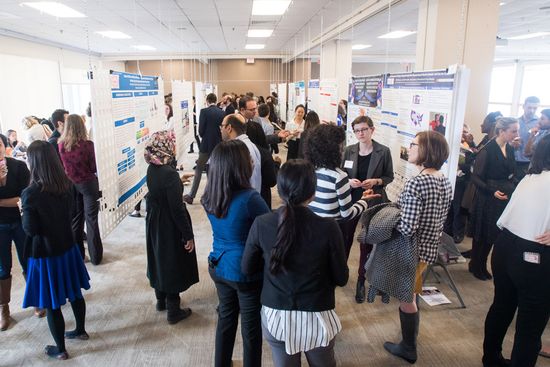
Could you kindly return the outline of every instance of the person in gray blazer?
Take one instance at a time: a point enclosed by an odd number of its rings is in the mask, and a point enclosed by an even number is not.
[[[381,194],[380,198],[372,200],[368,205],[371,206],[388,201],[384,187],[392,182],[394,178],[392,159],[390,149],[372,139],[375,130],[373,122],[368,116],[359,116],[352,123],[352,128],[359,142],[345,148],[342,169],[348,174],[350,185],[352,189],[352,201],[355,202],[360,199],[364,190],[373,189],[375,194]],[[372,249],[372,244],[360,243],[360,257],[355,299],[357,303],[363,303],[365,299],[365,265]],[[359,219],[359,216],[346,222],[343,232],[345,246],[348,254],[353,243],[355,230]]]

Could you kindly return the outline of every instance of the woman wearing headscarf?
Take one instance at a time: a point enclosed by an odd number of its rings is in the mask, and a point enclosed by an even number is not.
[[[173,131],[161,131],[153,134],[145,149],[144,156],[146,161],[149,165],[147,172],[147,184],[149,192],[146,199],[147,207],[146,224],[147,274],[152,288],[154,288],[157,301],[156,308],[159,312],[167,309],[167,320],[169,324],[174,324],[188,317],[192,313],[190,308],[180,309],[180,298],[179,293],[186,291],[189,287],[199,281],[193,230],[190,216],[183,201],[183,186],[175,167],[175,136]]]

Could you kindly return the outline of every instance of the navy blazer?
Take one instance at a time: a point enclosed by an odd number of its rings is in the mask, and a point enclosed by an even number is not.
[[[199,133],[201,140],[199,151],[201,153],[205,153],[210,154],[216,146],[222,140],[221,135],[220,126],[225,116],[225,112],[215,105],[210,106],[202,109],[201,108],[199,120]]]

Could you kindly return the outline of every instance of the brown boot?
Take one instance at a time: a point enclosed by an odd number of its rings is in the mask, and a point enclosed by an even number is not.
[[[8,279],[0,280],[0,330],[2,331],[6,330],[9,326],[10,322],[10,313],[9,306],[11,290],[11,285],[12,279],[10,276]]]

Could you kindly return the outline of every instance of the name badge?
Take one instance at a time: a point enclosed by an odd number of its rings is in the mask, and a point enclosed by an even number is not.
[[[536,264],[540,264],[540,254],[538,253],[529,252],[525,252],[523,253],[524,261],[526,262]]]
[[[353,161],[351,160],[346,160],[344,163],[344,168],[351,169],[353,168]]]

